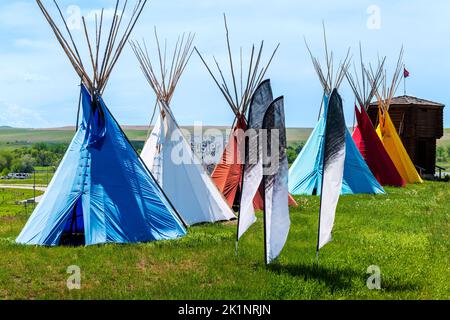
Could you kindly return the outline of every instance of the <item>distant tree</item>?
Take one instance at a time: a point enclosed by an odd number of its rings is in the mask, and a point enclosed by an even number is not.
[[[288,162],[290,165],[294,162],[296,158],[296,154],[294,150],[292,148],[288,148],[287,151]]]
[[[300,153],[302,150],[305,144],[305,142],[299,142],[301,143],[297,143],[295,150],[297,154],[301,154]]]
[[[67,149],[68,145],[66,144],[57,144],[37,143],[29,147],[24,147],[15,149],[11,151],[5,151],[7,150],[0,151],[0,172],[3,172],[6,168],[8,172],[25,173],[29,173],[33,172],[35,166],[46,167],[50,167],[52,166],[57,167],[62,159]]]
[[[287,150],[287,154],[288,160],[289,165],[292,165],[299,155],[303,148],[305,143],[303,142],[299,142],[301,143],[296,143],[292,145],[288,146]]]
[[[64,155],[68,147],[68,145],[66,144],[52,144],[51,146],[50,144],[49,151],[50,151],[56,154],[60,155]]]
[[[68,146],[65,144],[56,144],[36,143],[30,148],[23,148],[18,152],[21,157],[26,154],[30,155],[34,160],[36,166],[46,167],[49,166],[54,166],[58,165],[63,156],[66,151]]]
[[[0,154],[0,171],[1,171],[8,168],[9,166],[8,167],[7,162],[5,158]]]
[[[37,151],[37,152],[33,157],[35,160],[37,166],[41,166],[45,167],[53,165],[57,159],[57,155],[49,151],[45,150],[39,150],[41,151]]]
[[[11,171],[17,173],[32,173],[34,170],[34,163],[33,159],[30,155],[26,155],[21,158],[18,159],[14,159],[11,165]]]
[[[440,162],[446,162],[447,160],[447,155],[445,150],[444,147],[440,146],[441,147],[437,147],[436,152],[437,161]]]
[[[450,158],[450,145],[448,145],[447,148],[447,157]]]
[[[48,145],[45,143],[35,143],[32,147],[32,149],[38,150],[40,151],[44,150],[48,150]]]
[[[0,154],[0,171],[2,171],[6,168],[9,169],[11,165],[11,163],[13,159],[13,155],[8,151],[1,151]]]
[[[3,177],[8,175],[10,172],[10,170],[9,169],[5,167],[1,172],[0,175],[1,176]]]
[[[140,141],[132,140],[131,143],[138,153],[140,154],[144,147],[145,142],[144,141]]]

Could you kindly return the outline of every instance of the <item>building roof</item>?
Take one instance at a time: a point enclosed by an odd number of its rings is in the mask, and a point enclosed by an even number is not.
[[[400,106],[424,106],[441,107],[445,107],[445,105],[440,103],[435,102],[411,96],[403,95],[405,96],[400,96],[392,98],[391,105]],[[372,106],[377,106],[379,102],[374,102],[369,105]]]

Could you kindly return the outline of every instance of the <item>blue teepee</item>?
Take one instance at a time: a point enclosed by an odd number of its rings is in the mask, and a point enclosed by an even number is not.
[[[53,246],[60,245],[65,237],[76,234],[83,236],[79,244],[91,245],[107,243],[127,243],[144,242],[177,238],[186,234],[185,229],[175,210],[138,156],[104,103],[102,97],[96,94],[93,100],[87,89],[82,85],[83,120],[42,200],[36,208],[17,240],[21,244]]]
[[[326,114],[328,107],[328,97],[325,97],[324,102],[325,107],[316,126],[307,142],[296,160],[290,169],[289,176],[289,192],[294,195],[320,195],[323,169],[323,152],[326,121]],[[385,194],[384,190],[373,175],[356,146],[348,129],[346,135],[346,155],[344,169],[344,174],[342,190],[342,194]]]
[[[105,88],[111,73],[146,3],[141,1],[135,7],[129,23],[122,36],[118,36],[120,23],[127,13],[118,11],[119,0],[117,0],[114,16],[119,16],[112,23],[109,36],[106,42],[101,41],[103,18],[98,26],[94,45],[87,38],[90,57],[105,57],[101,60],[93,61],[93,77],[89,76],[82,62],[79,51],[68,28],[70,42],[63,37],[41,0],[36,2],[54,31],[55,35],[82,81],[81,93],[83,113],[83,120],[45,194],[33,213],[16,241],[21,244],[51,246],[64,245],[91,245],[109,243],[132,243],[171,239],[186,235],[186,231],[178,214],[136,152],[106,106],[101,95]],[[105,55],[100,54],[100,43],[104,43]],[[68,22],[61,16],[66,26]]]

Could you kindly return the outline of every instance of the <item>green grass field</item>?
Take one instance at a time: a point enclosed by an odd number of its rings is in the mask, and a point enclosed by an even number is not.
[[[36,175],[31,174],[31,178],[22,180],[14,179],[10,179],[0,180],[0,185],[34,185],[35,182],[37,186],[44,186],[48,185],[51,180],[53,176],[54,169],[49,169],[49,172],[39,172],[35,174]]]
[[[261,218],[241,240],[238,258],[234,255],[235,223],[196,226],[189,229],[189,234],[185,238],[172,241],[133,245],[112,245],[81,248],[47,248],[20,246],[13,242],[29,217],[22,208],[12,204],[20,191],[1,191],[0,206],[0,299],[450,299],[450,238],[450,183],[426,183],[401,189],[389,188],[387,196],[352,196],[342,197],[338,208],[333,241],[321,251],[318,265],[315,259],[318,201],[318,197],[298,197],[300,207],[291,211],[292,225],[288,242],[278,261],[269,267],[263,264],[263,235]],[[80,266],[82,274],[81,290],[69,291],[66,286],[67,268],[72,265]],[[366,269],[372,265],[380,266],[382,290],[369,290],[366,285]],[[24,199],[31,194],[23,194]]]
[[[5,226],[4,223],[8,219],[24,215],[26,216],[30,211],[28,207],[26,210],[24,206],[15,205],[15,201],[19,201],[33,198],[34,194],[33,190],[25,190],[21,189],[19,190],[9,189],[5,189],[0,187],[0,231]],[[43,193],[42,192],[36,191],[37,196]]]
[[[450,299],[449,275],[450,187],[449,183],[428,183],[401,189],[388,188],[389,196],[356,196],[342,197],[338,209],[333,242],[322,250],[318,265],[315,258],[318,202],[317,197],[299,197],[300,208],[291,209],[292,227],[288,242],[279,260],[269,268],[263,265],[263,235],[261,218],[242,239],[238,258],[234,255],[235,223],[195,226],[189,229],[189,234],[185,238],[173,241],[133,245],[112,245],[83,248],[44,248],[19,246],[13,242],[27,221],[32,208],[13,204],[17,201],[32,198],[34,191],[0,189],[0,299]],[[58,130],[39,130],[0,128],[0,148],[12,149],[29,146],[36,142],[69,143],[74,133],[70,128]],[[78,264],[82,271],[82,290],[70,291],[66,288],[67,267]],[[381,268],[382,290],[369,290],[366,285],[366,269],[374,264]],[[288,129],[288,143],[306,141],[312,129]],[[127,127],[126,132],[131,141],[145,142],[147,131],[143,128]],[[1,180],[0,184],[32,184],[34,179],[22,180]],[[437,143],[444,147],[450,144],[450,129],[446,129],[444,138]],[[38,173],[37,184],[46,185],[48,177],[46,173]]]
[[[12,149],[29,146],[34,143],[40,142],[53,143],[69,143],[73,137],[74,133],[74,128],[46,129],[20,129],[4,127],[0,127],[0,149]],[[313,129],[293,128],[289,128],[287,134],[287,138],[290,143],[301,141],[306,141]],[[131,141],[138,141],[142,142],[146,140],[148,135],[148,130],[146,130],[142,127],[135,127],[129,126],[124,128],[125,131],[128,137]],[[219,129],[225,132],[229,128],[225,127],[219,127]],[[192,132],[194,127],[182,127]],[[206,130],[212,127],[205,127],[204,130]]]

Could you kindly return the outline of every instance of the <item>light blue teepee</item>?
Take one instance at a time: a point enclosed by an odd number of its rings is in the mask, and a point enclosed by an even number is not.
[[[325,107],[316,126],[306,144],[290,169],[289,176],[289,192],[294,195],[320,195],[321,189],[323,166],[323,155],[324,139],[326,120],[326,114],[328,107],[328,97],[324,97],[324,104]],[[356,146],[349,131],[347,129],[346,138],[346,154],[342,194],[385,194],[384,190],[373,175]]]
[[[61,238],[66,234],[84,234],[84,240],[82,244],[89,245],[108,243],[132,243],[171,239],[183,236],[186,232],[175,210],[138,156],[104,103],[100,95],[95,95],[94,102],[86,88],[82,86],[83,121],[60,165],[42,200],[36,208],[17,240],[21,244],[56,246],[61,244]]]

